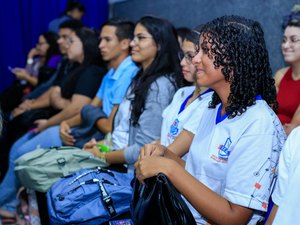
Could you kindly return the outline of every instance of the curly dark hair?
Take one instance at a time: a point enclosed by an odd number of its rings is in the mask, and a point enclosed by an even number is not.
[[[151,34],[156,45],[160,47],[156,54],[155,58],[151,64],[148,68],[144,70],[141,68],[137,75],[135,77],[133,81],[133,87],[135,87],[133,90],[135,96],[132,105],[131,122],[132,120],[133,125],[137,125],[139,118],[142,113],[144,109],[146,97],[149,89],[152,83],[157,79],[162,76],[166,76],[174,85],[177,89],[181,85],[182,81],[182,77],[180,74],[181,70],[178,57],[179,47],[175,30],[171,23],[164,19],[152,16],[145,16],[140,19],[136,24],[141,24]]]
[[[203,39],[200,47],[210,58],[214,60],[214,65],[216,69],[220,68],[225,78],[230,84],[230,93],[228,99],[228,105],[225,110],[229,118],[233,118],[238,115],[240,115],[247,110],[247,107],[254,105],[256,101],[256,96],[260,95],[273,109],[277,109],[275,81],[272,76],[271,66],[270,68],[268,53],[264,39],[264,33],[259,23],[255,21],[238,16],[223,16],[203,25],[200,32]],[[215,91],[209,106],[211,108],[215,108],[221,101]]]

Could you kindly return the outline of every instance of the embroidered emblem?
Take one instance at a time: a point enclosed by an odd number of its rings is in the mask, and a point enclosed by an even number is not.
[[[218,149],[219,149],[218,153],[218,157],[219,159],[228,160],[229,155],[230,153],[229,148],[232,142],[230,138],[230,137],[226,139],[225,144],[219,146]]]
[[[177,135],[179,130],[178,127],[179,121],[180,120],[176,119],[175,120],[171,126],[170,129],[170,133],[175,136],[176,135]]]

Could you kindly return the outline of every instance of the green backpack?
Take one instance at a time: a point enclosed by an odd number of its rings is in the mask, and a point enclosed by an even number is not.
[[[55,181],[62,177],[66,176],[75,172],[81,169],[88,168],[97,167],[95,166],[106,167],[110,165],[88,152],[81,149],[74,147],[66,146],[64,147],[52,147],[48,149],[37,149],[22,156],[15,161],[15,171],[21,182],[23,186],[41,192],[47,192],[47,191]]]

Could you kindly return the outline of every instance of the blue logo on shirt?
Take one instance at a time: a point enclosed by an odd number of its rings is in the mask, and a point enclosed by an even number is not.
[[[218,154],[218,158],[220,158],[226,160],[228,159],[230,153],[229,148],[232,142],[230,138],[230,137],[226,139],[225,144],[219,146],[218,149],[219,149]]]
[[[178,127],[179,121],[180,120],[176,119],[175,120],[171,126],[170,129],[170,133],[173,135],[177,135],[178,131],[179,131]]]

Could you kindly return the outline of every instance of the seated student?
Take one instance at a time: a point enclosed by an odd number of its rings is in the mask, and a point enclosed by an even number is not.
[[[284,127],[287,134],[289,134],[294,127],[300,125],[300,121],[295,118],[296,116],[295,112],[300,108],[300,53],[300,48],[298,48],[299,43],[300,39],[300,13],[299,6],[296,5],[290,14],[284,17],[284,21],[282,26],[284,30],[283,38],[281,48],[285,62],[290,66],[281,69],[275,73],[275,77],[276,85],[278,93],[277,96],[277,101],[279,105],[278,109],[277,114],[281,122]]]
[[[106,75],[92,103],[93,106],[100,107],[106,116],[97,120],[95,125],[101,133],[105,134],[112,131],[113,122],[116,112],[118,111],[119,105],[122,101],[130,84],[137,73],[138,68],[132,60],[130,54],[130,41],[132,41],[134,25],[132,22],[117,18],[108,20],[102,27],[99,46],[100,51],[103,58],[107,63],[110,69]],[[65,145],[73,145],[78,146],[78,141],[74,137],[70,128],[77,126],[83,123],[80,115],[77,116],[62,122],[60,128],[60,137]],[[87,139],[93,138],[91,136]]]
[[[64,65],[64,60],[68,62],[70,61],[65,59],[67,59],[67,48],[62,43],[65,43],[68,37],[70,32],[80,28],[84,26],[83,25],[79,20],[71,19],[67,20],[60,24],[58,34],[59,38],[57,41],[60,51],[63,56],[63,58],[59,65],[61,67],[65,66]],[[69,66],[67,66],[65,70],[64,74],[59,74],[57,70],[55,74],[51,75],[53,76],[47,81],[40,85],[27,95],[24,97],[24,101],[25,100],[31,99],[29,100],[35,99],[39,97],[45,92],[50,89],[51,86],[55,86],[64,81],[65,76],[63,75],[68,73]]]
[[[23,97],[28,94],[31,90],[44,82],[48,80],[55,71],[61,58],[57,42],[58,37],[57,34],[50,32],[45,32],[40,35],[36,47],[31,49],[27,57],[27,63],[26,68],[12,68],[12,72],[16,77],[17,80],[9,87],[3,91],[0,95],[0,100],[3,113],[10,113],[21,101]]]
[[[132,22],[126,20],[112,19],[103,25],[100,36],[101,40],[99,47],[104,60],[106,61],[110,69],[105,76],[96,96],[91,103],[91,105],[101,108],[108,117],[100,119],[95,122],[97,127],[101,132],[106,133],[111,131],[112,123],[113,118],[118,108],[119,104],[123,99],[127,89],[138,69],[129,56],[129,44],[133,34],[133,26]],[[46,130],[25,143],[23,140],[27,140],[26,136],[16,142],[12,149],[21,148],[17,151],[30,151],[36,148],[37,145],[46,148],[54,145],[59,146],[63,144],[79,147],[82,147],[84,143],[74,139],[72,132],[69,132],[71,127],[81,124],[81,115],[78,113],[69,119],[62,122],[60,127],[58,126],[54,126]]]
[[[58,32],[59,38],[57,41],[60,51],[63,56],[63,58],[58,67],[56,72],[48,82],[44,83],[30,93],[26,96],[24,101],[16,108],[12,112],[13,118],[21,114],[30,110],[42,108],[50,106],[49,97],[54,86],[58,86],[62,87],[66,80],[67,76],[77,63],[69,60],[67,54],[67,49],[69,44],[68,39],[72,32],[79,28],[83,27],[82,23],[76,20],[67,20],[61,24]]]
[[[182,51],[178,54],[180,61],[183,76],[186,81],[190,83],[194,82],[194,85],[181,88],[176,92],[170,105],[169,104],[162,114],[163,119],[162,123],[160,143],[163,145],[167,146],[172,143],[177,136],[182,130],[184,124],[188,122],[194,124],[194,130],[196,130],[203,113],[203,109],[207,107],[209,101],[210,101],[212,92],[209,92],[201,94],[201,85],[197,83],[196,70],[195,66],[191,62],[192,58],[196,55],[195,44],[198,44],[199,38],[199,33],[196,31],[190,31],[183,40]],[[109,142],[109,140],[102,140],[98,142],[99,144],[110,145],[114,149],[120,149],[125,147],[128,145],[129,133],[129,125],[130,115],[129,111],[130,107],[130,101],[126,97],[121,104],[114,120],[114,128],[111,136],[111,145]],[[98,144],[97,143],[95,139],[93,139],[85,146],[86,148],[91,147]]]
[[[12,120],[7,120],[5,125],[7,129],[8,134],[6,135],[4,133],[3,141],[0,142],[2,151],[0,159],[1,177],[0,175],[1,181],[6,171],[8,162],[8,152],[12,143],[19,137],[23,135],[30,127],[35,120],[35,115],[42,113],[49,118],[53,115],[59,111],[51,107],[50,106],[50,100],[49,102],[51,92],[55,86],[59,86],[63,88],[68,74],[71,74],[71,71],[76,68],[78,64],[69,60],[67,56],[68,37],[74,30],[82,27],[82,24],[77,21],[71,20],[65,22],[60,26],[58,44],[61,52],[64,56],[57,69],[57,73],[52,75],[56,79],[52,81],[53,87],[40,96],[39,98],[35,99],[26,100],[11,112],[13,116]],[[4,137],[8,136],[9,140]],[[36,117],[37,120],[40,117]],[[35,89],[33,92],[37,91]]]
[[[180,27],[176,29],[177,38],[181,49],[182,49],[183,40],[184,40],[186,36],[190,31],[190,29],[186,27]]]
[[[98,39],[94,31],[86,28],[81,28],[72,33],[69,38],[68,57],[71,60],[76,61],[81,65],[75,69],[69,77],[70,81],[66,87],[61,92],[64,107],[60,112],[49,119],[37,121],[37,126],[34,131],[26,134],[15,143],[10,152],[9,168],[3,180],[0,185],[0,208],[4,210],[9,214],[13,216],[14,214],[16,205],[10,203],[16,198],[16,194],[20,184],[14,172],[14,161],[20,156],[31,151],[35,148],[22,148],[22,145],[32,138],[36,136],[37,133],[41,132],[48,127],[58,124],[63,120],[72,116],[80,112],[81,108],[92,101],[92,97],[96,94],[97,89],[101,82],[104,70],[97,66],[97,65],[101,60],[99,52],[96,47],[98,42]]]
[[[270,215],[265,225],[279,225],[296,224],[300,224],[299,211],[298,206],[300,197],[299,193],[300,182],[299,184],[300,168],[300,150],[299,152],[300,144],[299,140],[300,134],[300,127],[297,127],[292,131],[287,140],[281,153],[279,162],[278,167],[278,177],[272,197],[274,204]]]
[[[182,132],[168,148],[160,145],[146,145],[141,151],[136,167],[136,176],[140,182],[149,177],[164,173],[188,202],[188,205],[198,224],[255,224],[262,219],[263,211],[266,211],[275,168],[285,137],[284,131],[276,115],[269,106],[276,106],[276,92],[270,66],[262,29],[258,22],[238,16],[223,16],[205,24],[200,31],[200,48],[198,53],[191,62],[196,66],[198,82],[214,90],[213,96],[208,108],[204,112],[202,118],[195,135],[189,131],[189,125],[185,127],[186,131],[184,137]],[[188,153],[186,163],[178,155],[171,152],[176,146],[175,152]]]
[[[64,11],[63,15],[51,21],[50,22],[48,26],[48,30],[52,32],[58,32],[60,24],[67,20],[73,19],[77,20],[81,20],[81,19],[85,13],[85,8],[83,4],[76,0],[68,0],[68,2]]]
[[[160,144],[167,146],[171,144],[177,136],[183,129],[183,125],[188,122],[194,125],[195,132],[199,123],[199,122],[202,117],[203,109],[207,107],[208,103],[211,99],[212,92],[210,90],[206,92],[202,93],[202,90],[207,88],[201,86],[198,80],[195,67],[192,62],[193,57],[197,54],[195,46],[198,46],[199,37],[199,33],[197,31],[193,31],[188,33],[183,40],[182,47],[181,46],[182,52],[179,53],[179,58],[181,62],[182,72],[186,81],[195,83],[194,85],[181,88],[175,94],[171,103],[164,111],[162,115],[163,119],[161,134]]]
[[[150,16],[146,16],[141,18],[136,24],[134,31],[134,37],[130,44],[132,48],[131,52],[133,60],[141,65],[141,67],[137,75],[134,79],[126,96],[126,100],[130,102],[127,109],[131,111],[129,122],[129,136],[127,146],[111,152],[99,152],[99,148],[93,142],[90,146],[85,145],[85,149],[100,158],[104,159],[111,164],[128,164],[129,171],[132,172],[133,166],[138,157],[140,148],[144,145],[160,138],[162,118],[162,112],[171,101],[174,94],[179,84],[180,78],[179,76],[180,70],[179,62],[177,56],[179,51],[179,47],[174,30],[173,26],[166,20]]]

